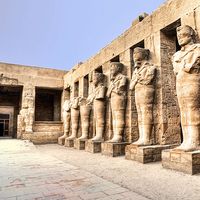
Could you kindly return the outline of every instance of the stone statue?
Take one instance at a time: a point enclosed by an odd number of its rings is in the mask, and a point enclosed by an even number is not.
[[[64,131],[64,135],[58,138],[58,143],[62,145],[63,144],[63,140],[68,137],[70,130],[70,122],[71,114],[70,112],[71,104],[70,100],[65,100],[64,104],[63,105],[63,115]]]
[[[74,97],[73,99],[72,97],[71,104],[71,121],[72,133],[70,137],[67,138],[69,139],[75,139],[77,136],[79,125],[79,114],[80,116],[79,105],[80,97]]]
[[[87,99],[82,97],[81,97],[79,102],[80,108],[81,124],[81,133],[82,133],[81,137],[77,138],[80,140],[83,140],[88,139],[89,133],[90,118],[91,110],[91,105],[87,104]]]
[[[112,62],[111,65],[110,70],[111,82],[107,92],[107,97],[111,98],[110,99],[111,111],[112,115],[113,133],[113,138],[108,142],[117,143],[122,142],[122,136],[124,131],[125,123],[125,112],[126,108],[127,92],[127,78],[121,73],[123,69],[123,64],[119,62]]]
[[[18,125],[21,128],[19,128],[22,132],[31,133],[33,132],[34,113],[34,99],[32,91],[32,88],[28,88],[24,93],[24,101],[22,107],[22,108],[19,115],[20,115]]]
[[[152,130],[153,124],[153,111],[154,93],[155,87],[153,81],[155,77],[156,67],[152,64],[148,62],[149,58],[149,51],[150,50],[138,47],[134,49],[133,57],[135,65],[134,67],[135,69],[133,73],[132,78],[130,84],[130,90],[135,90],[135,99],[138,116],[139,138],[139,140],[132,144],[140,145],[151,145],[150,138]]]
[[[94,115],[95,123],[95,127],[96,135],[93,139],[92,137],[92,141],[101,141],[103,140],[103,136],[105,125],[105,109],[106,101],[105,103],[106,88],[103,84],[104,79],[104,75],[103,73],[95,72],[93,74],[93,81],[94,87],[95,87],[93,92],[89,95],[87,99],[87,103],[88,105],[93,104]]]
[[[191,151],[197,149],[199,146],[200,138],[200,44],[195,44],[194,40],[195,32],[191,27],[186,25],[187,26],[181,26],[177,28],[177,34],[179,45],[181,46],[181,50],[175,53],[172,59],[173,66],[176,77],[176,90],[180,109],[181,119],[181,123],[183,135],[183,141],[181,145],[176,148],[185,151]]]

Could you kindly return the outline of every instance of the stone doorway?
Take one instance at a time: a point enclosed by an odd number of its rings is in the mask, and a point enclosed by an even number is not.
[[[0,114],[0,137],[8,137],[9,135],[9,120],[10,122],[9,118],[10,118],[9,114]]]
[[[22,87],[18,86],[0,86],[0,137],[11,137],[16,138],[17,126],[17,116],[21,107],[22,91]]]

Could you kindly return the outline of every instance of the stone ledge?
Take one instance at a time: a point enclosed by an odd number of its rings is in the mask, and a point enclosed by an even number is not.
[[[165,168],[175,170],[186,173],[192,175],[200,173],[200,150],[191,152],[186,152],[179,150],[166,150],[162,152],[162,166]]]
[[[34,132],[31,136],[30,141],[34,143],[32,144],[46,144],[57,143],[58,139],[58,137],[59,137],[64,134],[61,132]]]
[[[161,154],[163,150],[173,148],[176,146],[174,145],[156,145],[144,146],[140,146],[133,144],[129,144],[131,145],[126,146],[125,153],[125,158],[128,160],[132,160],[137,161],[144,164],[147,163],[161,161]]]
[[[125,147],[131,143],[124,142],[120,143],[113,143],[107,142],[103,142],[102,144],[101,142],[101,147],[102,153],[101,151],[102,155],[104,155],[114,157],[125,155]]]
[[[74,148],[80,150],[85,150],[85,142],[88,140],[84,140],[76,139],[74,141]]]
[[[65,141],[64,146],[67,147],[74,147],[74,139],[72,139],[66,138]]]
[[[85,144],[85,149],[87,152],[94,153],[100,153],[101,151],[101,144],[102,142],[101,141],[97,141],[87,140]]]

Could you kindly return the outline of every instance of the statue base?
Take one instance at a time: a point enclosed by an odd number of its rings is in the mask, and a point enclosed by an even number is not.
[[[65,145],[65,139],[67,138],[62,138],[64,139],[58,139],[58,144],[61,145]]]
[[[157,145],[141,146],[133,144],[129,144],[131,145],[126,146],[125,153],[125,157],[128,161],[129,160],[137,161],[144,164],[147,163],[161,161],[161,154],[163,150],[168,149],[175,147],[174,145]]]
[[[125,147],[131,143],[124,142],[120,143],[113,143],[107,142],[103,142],[101,145],[102,155],[104,155],[114,157],[125,155]]]
[[[85,149],[87,152],[94,153],[100,153],[101,151],[101,144],[102,142],[101,141],[97,141],[87,140],[85,144]]]
[[[76,139],[74,141],[74,148],[80,150],[85,150],[85,142],[88,140],[84,140]]]
[[[74,139],[71,139],[67,138],[66,137],[64,146],[67,147],[74,147]]]
[[[179,150],[171,149],[173,150],[166,150],[162,152],[162,166],[165,168],[175,170],[186,173],[192,175],[200,173],[200,150],[190,152],[186,152]]]

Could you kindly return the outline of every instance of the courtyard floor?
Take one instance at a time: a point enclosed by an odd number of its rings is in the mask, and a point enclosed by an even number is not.
[[[79,151],[72,148],[66,148],[55,144],[51,145],[45,145],[35,146],[31,143],[27,141],[8,139],[0,139],[0,200],[30,200],[34,199],[41,200],[69,200],[79,200],[100,199],[105,200],[112,199],[149,200],[147,199],[158,200],[200,200],[200,175],[191,176],[182,173],[164,169],[159,162],[144,165],[136,162],[126,160],[122,157],[113,158],[104,156],[100,154],[93,154],[83,151]]]

